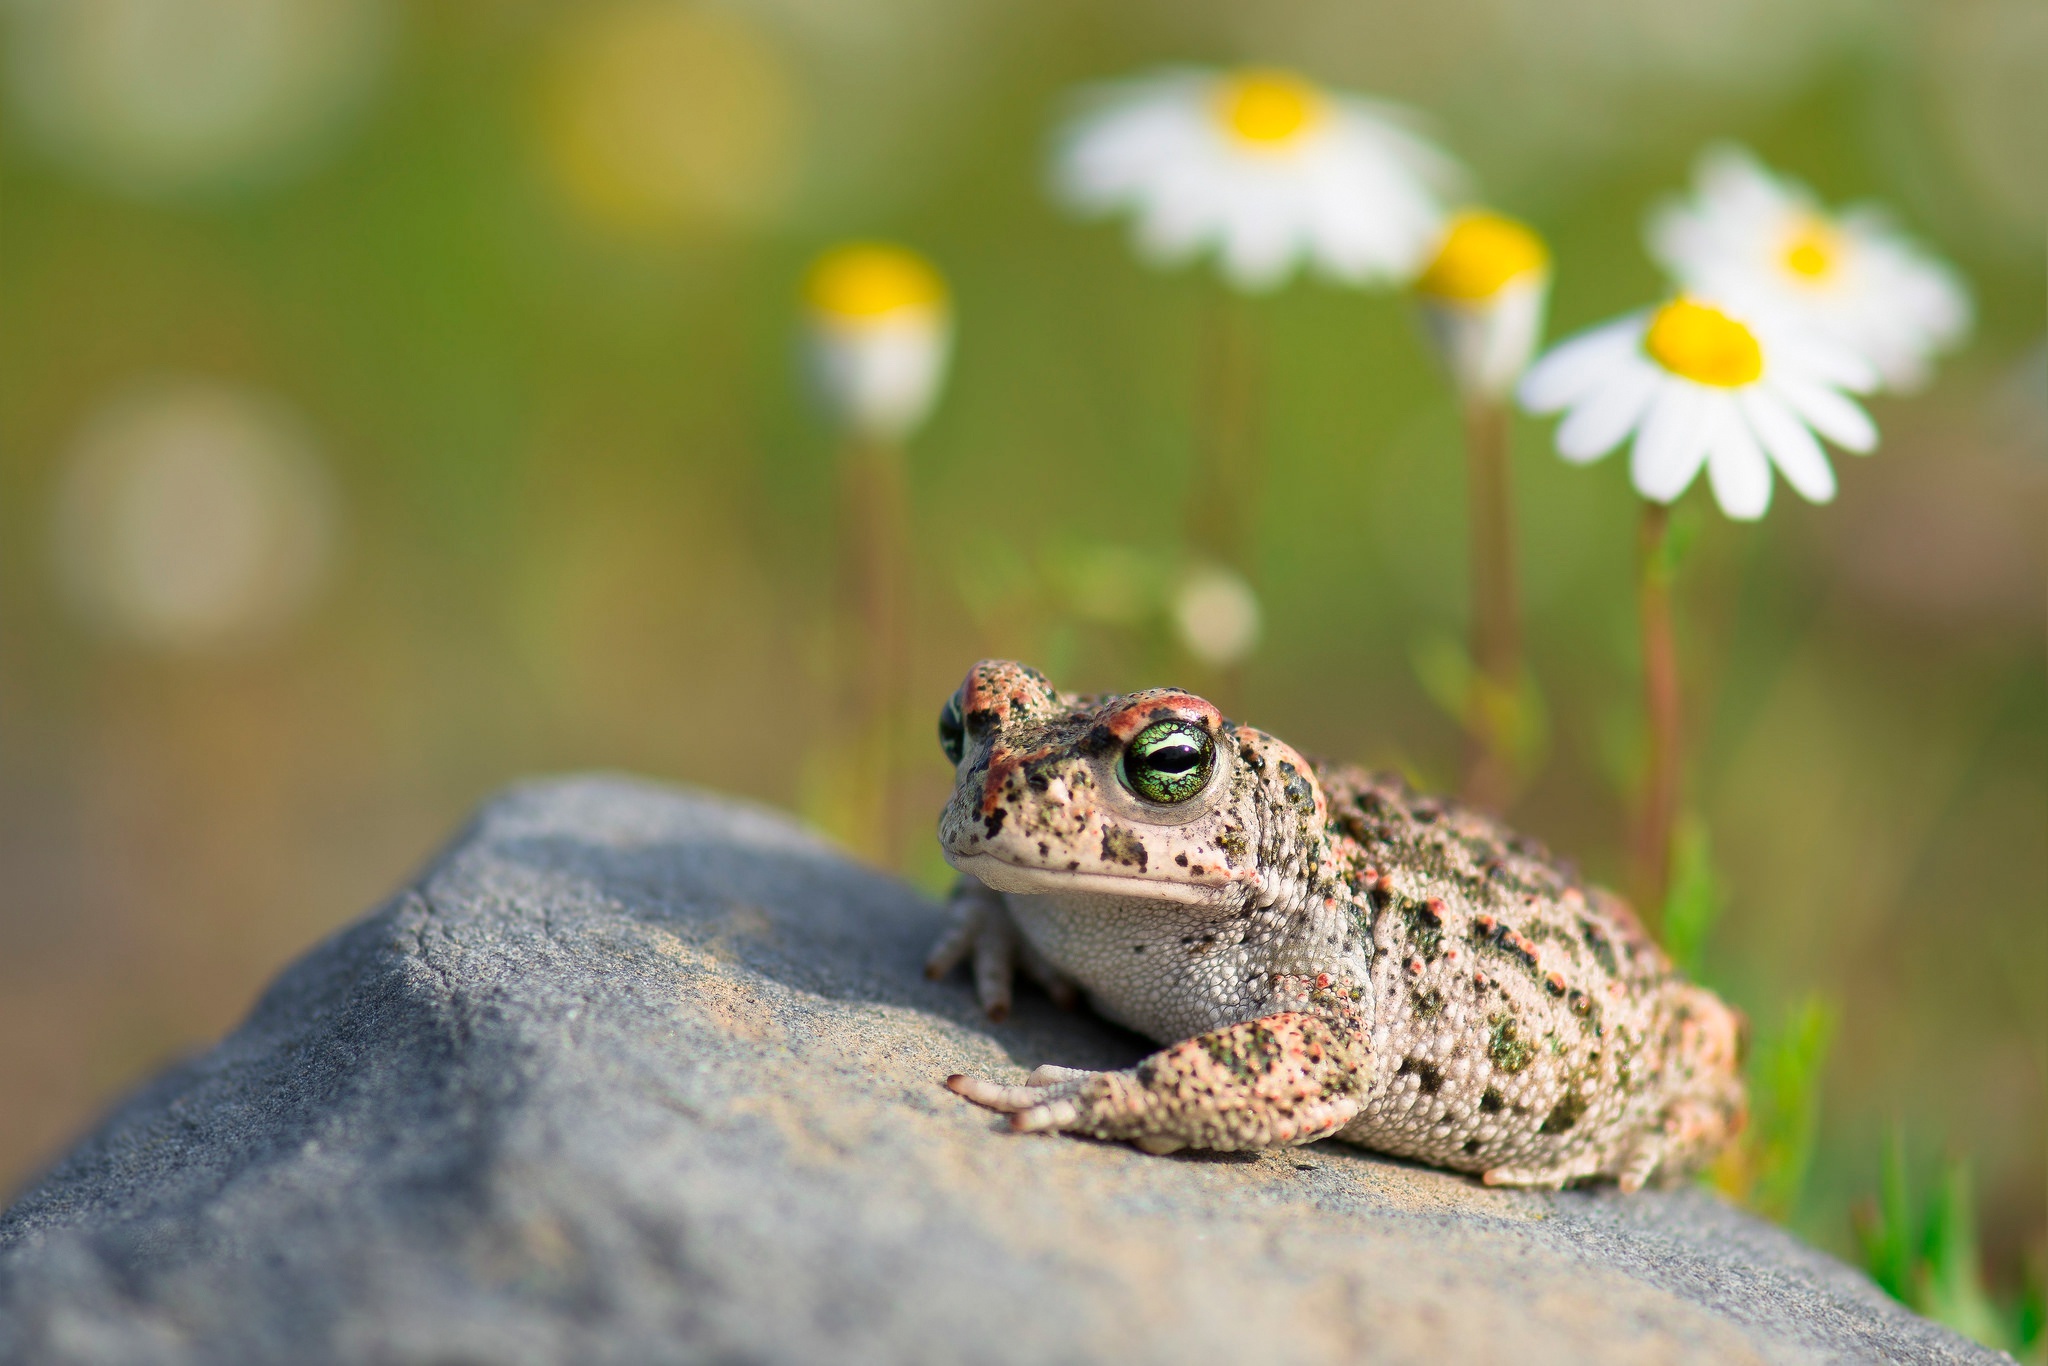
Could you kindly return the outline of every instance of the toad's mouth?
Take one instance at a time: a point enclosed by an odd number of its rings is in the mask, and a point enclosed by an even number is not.
[[[1242,894],[1233,882],[1212,883],[1137,874],[1115,874],[1013,864],[985,851],[969,854],[946,849],[945,856],[954,869],[973,877],[995,891],[1027,895],[1099,895],[1127,899],[1155,900],[1202,907],[1218,907],[1236,903]]]

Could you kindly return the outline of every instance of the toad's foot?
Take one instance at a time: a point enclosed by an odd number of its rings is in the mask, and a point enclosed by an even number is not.
[[[992,1021],[1006,1020],[1012,1006],[1012,981],[1019,966],[1063,1009],[1074,1005],[1078,995],[1073,983],[1051,965],[1015,927],[1000,894],[969,875],[961,875],[948,899],[954,922],[929,955],[924,969],[928,978],[940,980],[970,958],[978,1000]]]
[[[1228,1151],[1308,1143],[1337,1133],[1359,1112],[1370,1073],[1367,1050],[1356,1037],[1311,1014],[1285,1012],[1213,1031],[1154,1054],[1129,1071],[1093,1072],[1042,1066],[1021,1086],[1008,1086],[960,1075],[948,1078],[948,1088],[979,1104],[1011,1115],[1012,1130],[1069,1132],[1132,1142],[1150,1153],[1167,1153],[1186,1147]]]

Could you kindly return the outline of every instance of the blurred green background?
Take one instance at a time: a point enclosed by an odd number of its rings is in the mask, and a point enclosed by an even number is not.
[[[1812,509],[1784,490],[1760,527],[1729,524],[1694,490],[1699,535],[1678,588],[1697,808],[1723,906],[1701,967],[1772,1039],[1814,998],[1838,1012],[1810,1172],[1787,1214],[1810,1238],[1850,1252],[1850,1208],[1875,1193],[1893,1125],[1922,1186],[1945,1154],[1971,1160],[1987,1277],[2008,1296],[2043,1253],[2048,995],[2048,715],[2043,663],[2048,394],[2042,335],[2048,9],[2036,0],[1288,0],[1260,5],[1062,0],[771,0],[694,8],[659,0],[5,0],[0,185],[0,1185],[18,1185],[137,1078],[228,1029],[279,966],[393,888],[495,785],[536,771],[616,765],[816,812],[833,736],[834,440],[810,413],[792,363],[798,276],[817,250],[847,236],[889,236],[928,252],[953,283],[959,337],[948,395],[912,447],[919,827],[949,781],[926,720],[977,656],[1020,656],[1090,691],[1196,679],[1145,586],[1178,560],[1197,435],[1200,338],[1222,292],[1207,269],[1160,275],[1137,265],[1117,228],[1064,222],[1042,192],[1047,131],[1071,85],[1168,60],[1271,61],[1423,108],[1493,202],[1537,224],[1556,248],[1553,336],[1654,297],[1638,222],[1711,138],[1737,137],[1834,200],[1879,197],[1971,278],[1981,315],[1973,341],[1922,395],[1877,401],[1881,451],[1839,460],[1841,499]],[[1455,782],[1461,739],[1416,666],[1466,630],[1463,460],[1454,403],[1402,298],[1301,282],[1243,307],[1258,365],[1260,646],[1236,687],[1242,716],[1307,749]],[[1515,456],[1531,659],[1550,713],[1549,757],[1513,817],[1606,880],[1620,878],[1642,743],[1631,569],[1637,509],[1620,460],[1572,471],[1526,423]],[[146,439],[178,445],[194,477],[125,489],[114,452]],[[921,841],[910,872],[936,887],[938,857]]]

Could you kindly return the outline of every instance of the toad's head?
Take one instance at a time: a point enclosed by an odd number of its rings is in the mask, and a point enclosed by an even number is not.
[[[940,819],[939,835],[949,863],[1001,892],[1085,893],[1154,899],[1224,909],[1271,903],[1303,883],[1323,848],[1324,797],[1307,762],[1287,745],[1261,732],[1228,722],[1208,700],[1168,687],[1106,698],[1059,693],[1040,672],[1017,663],[989,660],[976,665],[940,714],[940,740],[956,771],[955,789]]]

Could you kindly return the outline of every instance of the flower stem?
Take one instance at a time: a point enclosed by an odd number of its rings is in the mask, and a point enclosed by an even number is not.
[[[1671,604],[1672,571],[1667,550],[1670,512],[1666,505],[1646,501],[1639,542],[1639,607],[1649,751],[1648,776],[1635,849],[1637,908],[1652,930],[1659,928],[1668,891],[1671,848],[1682,782],[1681,698]]]
[[[1197,376],[1196,413],[1197,465],[1186,516],[1188,542],[1196,555],[1232,568],[1256,589],[1253,561],[1263,473],[1259,438],[1261,359],[1248,302],[1227,290],[1217,295],[1204,329]],[[1221,669],[1206,685],[1212,700],[1228,713],[1236,709],[1241,688],[1241,668],[1232,664]]]
[[[849,440],[840,461],[842,525],[840,590],[844,604],[842,619],[852,628],[846,656],[854,671],[852,732],[861,755],[864,783],[871,795],[861,829],[849,832],[856,846],[890,868],[896,866],[902,851],[904,794],[899,732],[909,660],[909,611],[908,518],[904,482],[904,454],[897,442],[856,438]]]
[[[1511,800],[1518,777],[1515,749],[1522,723],[1523,668],[1511,491],[1511,430],[1507,406],[1498,400],[1475,396],[1465,408],[1473,590],[1472,647],[1474,673],[1467,719],[1469,746],[1464,791],[1467,802],[1497,812]]]
[[[1261,469],[1257,439],[1259,368],[1246,302],[1227,293],[1219,298],[1208,321],[1198,373],[1198,472],[1189,517],[1190,537],[1197,549],[1246,575],[1256,521]]]

